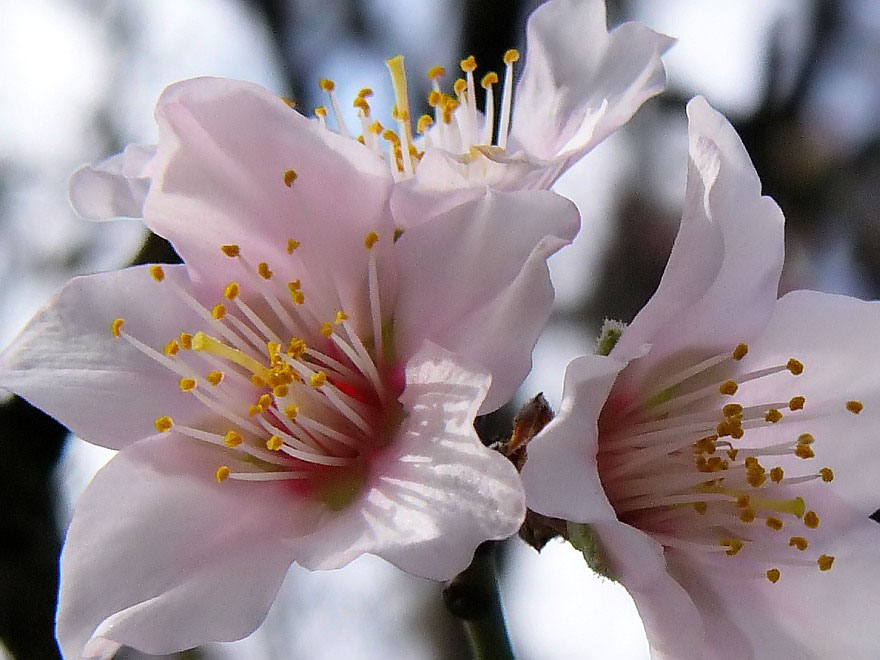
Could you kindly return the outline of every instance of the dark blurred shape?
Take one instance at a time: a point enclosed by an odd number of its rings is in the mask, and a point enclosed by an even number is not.
[[[16,659],[49,659],[61,657],[54,638],[54,620],[58,582],[58,557],[61,541],[53,505],[57,498],[51,477],[68,432],[66,428],[22,399],[16,397],[0,407],[0,461],[4,474],[0,482],[0,563],[0,638]]]

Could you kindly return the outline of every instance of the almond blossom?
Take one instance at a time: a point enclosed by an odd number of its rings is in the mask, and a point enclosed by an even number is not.
[[[528,21],[525,60],[521,78],[514,88],[515,68],[521,56],[514,48],[503,54],[504,74],[477,71],[477,63],[472,56],[460,61],[461,77],[444,89],[445,68],[437,65],[427,72],[433,88],[426,100],[410,101],[403,56],[387,60],[395,95],[392,126],[384,126],[375,117],[369,101],[374,91],[364,87],[353,101],[358,117],[358,126],[347,125],[333,80],[323,79],[318,83],[327,96],[327,105],[315,108],[313,130],[317,137],[330,130],[347,139],[348,147],[339,152],[355,163],[371,158],[381,162],[397,182],[392,205],[423,205],[426,196],[439,210],[478,196],[486,185],[498,190],[547,189],[566,169],[630,119],[644,101],[663,91],[666,76],[660,57],[675,41],[632,21],[607,32],[604,0],[550,0],[536,9]],[[155,147],[131,145],[124,152],[93,166],[84,166],[71,180],[71,200],[79,213],[94,220],[121,216],[140,217],[149,179],[148,164]],[[277,101],[270,94],[246,83],[228,80],[224,86],[229,99],[247,97],[258,117]],[[486,103],[481,112],[477,107],[476,84],[485,90]],[[415,117],[424,104],[431,113]],[[496,100],[495,86],[502,87]]]
[[[880,305],[842,296],[800,290],[776,299],[783,258],[783,217],[775,202],[761,195],[760,181],[734,129],[700,97],[688,105],[690,148],[688,184],[682,225],[657,292],[627,329],[609,327],[608,337],[620,336],[610,353],[580,357],[568,365],[560,414],[529,446],[529,458],[522,474],[530,509],[568,522],[568,535],[595,570],[619,581],[635,599],[655,658],[735,659],[752,658],[877,658],[880,646],[874,618],[880,599],[871,585],[878,578],[880,527],[868,517],[878,508],[876,427],[880,393],[874,346],[880,330]]]
[[[518,474],[505,458],[482,445],[473,428],[474,416],[506,402],[529,370],[531,349],[553,302],[546,258],[572,239],[579,225],[571,203],[550,192],[488,193],[442,214],[407,217],[389,209],[392,175],[368,150],[352,151],[348,139],[315,126],[259,87],[203,78],[171,86],[158,102],[159,146],[148,159],[144,222],[173,243],[186,265],[149,265],[73,279],[32,321],[0,358],[0,384],[52,414],[87,441],[120,451],[95,478],[78,503],[63,551],[57,633],[66,657],[107,657],[125,643],[150,653],[167,653],[206,642],[238,639],[250,633],[264,617],[291,562],[316,570],[341,567],[363,553],[373,553],[418,576],[445,580],[466,568],[478,543],[515,533],[525,512]]]

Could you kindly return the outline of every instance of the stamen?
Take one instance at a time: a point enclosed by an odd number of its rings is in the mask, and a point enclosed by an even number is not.
[[[339,133],[345,137],[350,137],[350,135],[335,93],[335,84],[332,80],[326,79],[321,79],[319,85],[321,89],[328,93],[333,111],[336,120]]]
[[[518,51],[514,49],[510,49],[504,54],[505,74],[503,87],[497,145],[501,148],[506,149],[509,131],[512,102],[513,88],[513,65],[520,57]]]
[[[284,172],[283,177],[283,182],[287,187],[291,187],[298,176],[295,170],[290,169]]]

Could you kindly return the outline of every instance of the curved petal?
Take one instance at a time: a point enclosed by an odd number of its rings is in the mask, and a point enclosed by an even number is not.
[[[629,119],[644,101],[662,91],[665,86],[665,73],[660,57],[675,41],[636,23],[623,24],[611,33],[607,32],[604,0],[554,0],[541,5],[528,21],[526,63],[516,91],[511,133],[511,151],[522,149],[534,157],[549,160],[560,156],[569,162],[592,148]]]
[[[200,274],[228,268],[219,245],[238,244],[252,264],[263,260],[271,266],[292,260],[285,250],[291,237],[302,244],[293,256],[318,292],[338,291],[344,307],[356,297],[350,290],[363,282],[365,261],[364,238],[371,230],[390,237],[393,229],[387,207],[392,179],[383,161],[372,151],[349,138],[335,134],[292,110],[278,97],[256,85],[232,80],[201,78],[170,85],[161,96],[156,112],[160,135],[158,152],[150,169],[153,182],[144,207],[145,224],[171,241],[183,259]],[[298,175],[288,188],[284,179],[290,169]]]
[[[832,468],[836,476],[831,486],[835,492],[867,515],[880,508],[880,493],[876,485],[876,467],[880,461],[880,445],[877,441],[876,429],[880,419],[880,378],[874,365],[877,338],[880,334],[880,303],[860,301],[849,297],[808,291],[797,291],[779,299],[764,334],[752,344],[742,367],[748,369],[784,363],[794,356],[805,365],[804,372],[795,378],[785,372],[774,377],[760,380],[743,389],[755,401],[779,400],[780,396],[805,396],[806,405],[802,413],[785,417],[785,431],[789,438],[808,431],[815,437],[816,461]],[[862,401],[864,408],[858,416],[850,413],[844,405],[850,400]]]
[[[0,386],[16,393],[54,416],[76,434],[93,443],[116,449],[155,433],[154,419],[167,414],[182,423],[191,423],[202,415],[202,408],[178,389],[179,376],[120,338],[113,338],[110,326],[115,318],[126,319],[124,331],[158,351],[181,331],[191,332],[202,327],[203,321],[166,288],[171,281],[184,288],[190,286],[186,266],[164,266],[166,282],[156,283],[145,266],[73,279],[34,317],[13,343],[0,356]]]
[[[71,177],[69,185],[69,195],[72,206],[79,215],[92,220],[106,220],[117,217],[142,217],[144,201],[150,185],[150,178],[145,174],[150,161],[156,153],[156,146],[130,144],[120,153],[93,165],[85,165],[76,171]]]
[[[401,360],[413,355],[426,338],[487,368],[498,381],[493,388],[490,403],[499,405],[508,399],[525,376],[537,333],[546,321],[552,296],[544,260],[574,237],[579,225],[576,208],[567,200],[549,191],[509,193],[487,192],[482,199],[467,203],[405,232],[397,243],[399,288],[395,314],[395,336]],[[513,342],[501,363],[498,348],[499,336]],[[523,305],[535,316],[523,321]],[[530,300],[519,297],[527,294],[537,296]]]
[[[588,355],[573,360],[566,369],[562,403],[557,416],[528,444],[528,458],[521,474],[529,508],[544,515],[582,523],[616,520],[616,515],[607,498],[599,478],[597,465],[598,437],[597,421],[616,377],[625,364],[613,358],[595,355]]]
[[[450,579],[467,567],[477,546],[485,540],[505,538],[517,532],[525,514],[524,496],[517,472],[508,459],[482,445],[473,427],[474,416],[489,387],[490,377],[478,368],[464,366],[457,357],[428,341],[406,367],[406,388],[400,400],[408,414],[397,434],[395,447],[362,499],[325,528],[296,545],[297,562],[310,569],[339,568],[365,552],[381,556],[411,574],[438,580]]]
[[[645,626],[653,658],[660,660],[677,660],[687,658],[703,658],[706,645],[706,633],[700,618],[700,612],[688,592],[669,574],[663,547],[644,533],[624,523],[614,520],[592,525],[600,540],[604,552],[618,581],[630,592]]]
[[[775,201],[761,195],[760,181],[740,139],[725,118],[710,107],[704,99],[697,97],[688,104],[690,151],[688,186],[680,231],[658,290],[624,333],[612,354],[626,358],[647,342],[653,345],[651,353],[638,363],[641,371],[681,349],[711,353],[732,349],[739,342],[752,340],[765,326],[775,304],[783,257],[783,216]]]
[[[88,657],[123,643],[153,654],[177,652],[208,641],[229,641],[249,635],[264,618],[293,558],[281,539],[301,524],[282,483],[225,482],[218,485],[213,474],[223,455],[218,449],[172,433],[146,439],[124,449],[96,475],[78,503],[61,558],[61,587],[56,629],[65,657],[78,658],[88,642]]]

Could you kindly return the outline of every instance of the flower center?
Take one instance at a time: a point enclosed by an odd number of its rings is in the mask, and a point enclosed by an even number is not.
[[[371,457],[388,445],[404,415],[397,398],[402,390],[401,375],[393,368],[389,337],[380,310],[379,281],[374,246],[380,237],[371,231],[363,242],[369,253],[366,277],[369,302],[369,321],[356,328],[348,313],[339,309],[331,320],[320,319],[321,304],[313,304],[299,279],[281,280],[280,275],[293,275],[299,241],[290,238],[286,247],[292,263],[277,264],[277,273],[265,261],[252,265],[234,243],[220,246],[240,275],[218,292],[221,301],[209,309],[164,273],[159,265],[149,267],[153,279],[167,286],[205,321],[202,328],[185,328],[160,349],[146,345],[124,329],[124,319],[115,319],[111,332],[177,375],[179,392],[195,398],[204,408],[205,420],[199,427],[176,424],[170,416],[157,417],[154,424],[160,433],[171,430],[218,447],[217,482],[229,479],[256,482],[286,480],[295,492],[319,500],[335,511],[345,506],[362,491]]]
[[[620,519],[646,532],[665,547],[682,549],[701,561],[717,563],[722,571],[740,570],[748,576],[762,575],[775,584],[781,577],[780,565],[810,565],[829,571],[835,557],[824,554],[813,555],[814,544],[821,543],[818,513],[808,509],[803,483],[834,480],[832,469],[803,470],[815,457],[813,434],[790,431],[792,424],[804,425],[805,398],[792,391],[790,378],[801,374],[805,366],[794,357],[783,364],[747,369],[748,345],[740,344],[730,353],[717,355],[674,372],[665,372],[663,381],[642,396],[613,391],[600,417],[599,474],[606,492]],[[845,408],[855,415],[862,410],[861,402],[848,401]],[[787,392],[777,400],[768,399],[767,392]]]
[[[438,147],[455,156],[464,166],[483,155],[495,155],[505,152],[509,135],[513,95],[514,64],[520,57],[518,51],[511,49],[504,54],[505,71],[497,129],[493,86],[499,82],[499,76],[494,72],[485,73],[479,81],[485,92],[485,103],[482,114],[477,110],[475,73],[477,65],[472,55],[459,63],[465,78],[455,80],[451,95],[443,91],[439,82],[445,74],[444,66],[431,67],[427,75],[433,87],[426,100],[433,113],[421,115],[413,127],[403,55],[387,60],[395,96],[395,103],[391,114],[397,125],[396,129],[386,127],[372,117],[368,99],[374,94],[370,88],[363,88],[353,101],[361,126],[361,133],[356,139],[370,148],[388,162],[394,179],[398,181],[413,177],[425,150],[432,147]],[[319,84],[327,94],[339,134],[351,137],[335,92],[335,82],[323,78]],[[314,112],[321,125],[327,127],[328,109],[320,105]]]

